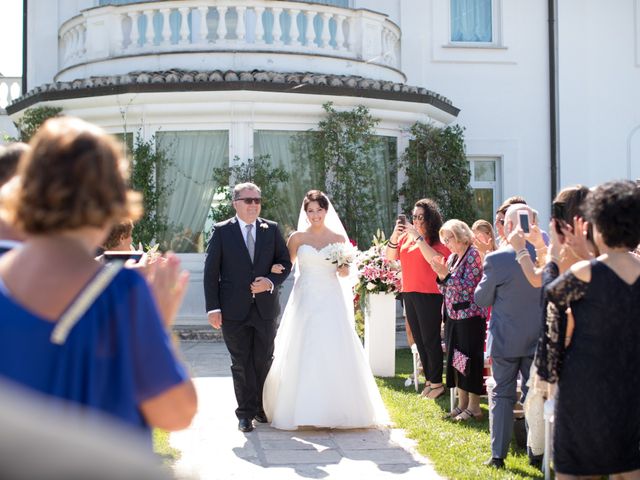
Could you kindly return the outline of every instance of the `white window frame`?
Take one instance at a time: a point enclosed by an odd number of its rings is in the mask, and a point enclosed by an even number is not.
[[[484,155],[468,155],[467,159],[469,163],[469,167],[471,176],[469,185],[473,190],[478,189],[492,189],[493,193],[493,205],[492,212],[495,212],[502,202],[502,159],[500,156]],[[474,179],[474,161],[493,161],[495,166],[495,181],[479,181]]]
[[[451,4],[452,0],[447,0],[448,36],[447,35],[448,42],[447,46],[452,47],[481,48],[497,48],[502,47],[502,7],[501,0],[491,0],[491,4],[492,16],[491,21],[492,33],[490,42],[458,41],[452,41],[452,36],[451,23],[452,25],[451,10]]]

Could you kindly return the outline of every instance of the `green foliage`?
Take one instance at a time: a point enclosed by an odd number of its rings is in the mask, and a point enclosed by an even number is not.
[[[131,173],[130,178],[131,188],[143,194],[143,201],[144,213],[142,218],[137,222],[133,231],[134,244],[142,243],[143,245],[148,246],[157,241],[169,227],[167,217],[161,214],[160,204],[163,198],[171,194],[171,185],[167,185],[158,174],[169,166],[171,162],[164,151],[155,147],[155,137],[146,142],[139,132],[137,132],[131,153],[132,157]],[[161,245],[162,250],[166,250],[166,246]]]
[[[26,143],[28,143],[32,137],[43,123],[50,118],[57,117],[62,112],[62,108],[56,107],[47,107],[45,106],[26,109],[21,119],[16,122],[16,127],[19,132],[19,138],[16,140]]]
[[[376,172],[373,160],[374,153],[380,142],[374,135],[374,129],[378,123],[364,106],[358,106],[351,111],[337,112],[330,101],[322,106],[328,114],[326,118],[319,122],[316,133],[312,138],[310,153],[312,168],[312,185],[323,185],[342,221],[349,236],[361,246],[368,242],[377,227],[377,210],[372,189],[366,187],[375,184]]]
[[[443,419],[444,414],[449,411],[449,395],[444,395],[434,401],[426,401],[417,394],[413,388],[404,388],[404,382],[412,373],[412,355],[408,349],[396,350],[396,376],[391,378],[377,379],[381,394],[395,427],[404,429],[408,437],[416,441],[418,452],[431,460],[437,473],[445,478],[465,480],[488,479],[520,479],[543,478],[542,472],[528,464],[528,458],[525,450],[518,448],[513,438],[509,454],[505,460],[506,469],[500,470],[482,465],[491,455],[488,411],[486,398],[480,403],[485,418],[461,423]]]
[[[438,203],[444,219],[458,218],[471,225],[477,216],[473,198],[473,192],[469,185],[470,181],[470,172],[465,153],[463,129],[458,125],[441,128],[428,124],[417,122],[411,128],[412,141],[402,156],[401,165],[405,170],[406,179],[399,191],[404,198],[402,210],[409,213],[418,199],[430,198]]]
[[[233,166],[217,168],[213,169],[213,182],[219,186],[216,190],[216,195],[223,195],[223,200],[209,210],[209,218],[214,223],[227,219],[235,215],[232,203],[233,185],[238,183],[251,182],[260,187],[263,198],[267,200],[263,203],[260,216],[265,218],[272,219],[280,223],[277,212],[277,206],[282,203],[284,196],[284,188],[291,177],[285,169],[272,166],[269,155],[263,155],[240,163],[239,158],[235,157]]]

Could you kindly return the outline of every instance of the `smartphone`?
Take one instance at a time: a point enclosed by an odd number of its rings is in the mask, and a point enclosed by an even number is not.
[[[404,214],[399,214],[397,218],[398,222],[403,225],[406,225],[406,215]]]
[[[519,222],[522,230],[525,234],[530,232],[528,211],[526,210],[518,210]]]
[[[555,221],[555,227],[556,231],[559,235],[563,235],[562,228],[566,224],[565,215],[566,213],[565,208],[565,204],[560,202],[554,202],[552,205],[552,217]]]
[[[130,259],[134,259],[137,263],[142,257],[144,252],[136,251],[105,251],[103,254],[103,258],[106,264],[108,262],[119,261],[124,262]]]

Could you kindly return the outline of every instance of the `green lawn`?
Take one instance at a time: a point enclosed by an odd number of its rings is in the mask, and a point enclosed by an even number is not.
[[[380,378],[376,379],[384,401],[396,426],[406,430],[407,436],[417,441],[419,452],[433,461],[437,472],[441,475],[450,479],[510,479],[543,478],[542,472],[530,466],[525,451],[517,448],[512,440],[511,451],[505,462],[507,467],[503,470],[497,470],[481,464],[490,457],[490,439],[487,401],[485,397],[482,405],[484,416],[484,420],[459,423],[442,419],[449,410],[449,393],[434,401],[420,398],[413,386],[408,388],[404,387],[405,380],[412,372],[412,358],[409,349],[397,350],[396,359],[396,376],[392,378]]]

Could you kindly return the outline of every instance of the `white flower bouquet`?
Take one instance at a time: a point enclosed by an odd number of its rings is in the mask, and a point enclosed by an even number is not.
[[[338,268],[347,265],[349,265],[354,262],[358,251],[354,246],[348,243],[334,243],[326,246],[327,255],[326,259],[332,263],[337,265]]]

